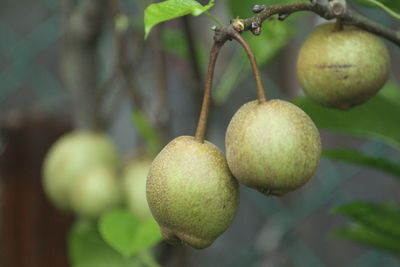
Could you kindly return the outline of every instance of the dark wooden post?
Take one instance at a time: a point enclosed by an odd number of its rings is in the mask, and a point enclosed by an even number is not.
[[[65,118],[46,116],[42,114],[28,115],[21,113],[14,113],[0,119],[0,131],[1,135],[0,146],[0,266],[9,267],[38,267],[69,266],[67,256],[66,237],[68,229],[72,222],[72,217],[56,210],[48,201],[43,191],[41,181],[41,168],[44,157],[51,144],[60,136],[71,128],[71,122]]]

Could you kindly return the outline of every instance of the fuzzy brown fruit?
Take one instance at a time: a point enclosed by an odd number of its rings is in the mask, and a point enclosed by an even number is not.
[[[297,75],[301,86],[307,95],[315,101],[326,106],[345,110],[365,102],[379,91],[388,79],[390,67],[389,53],[385,45],[379,38],[374,35],[352,26],[344,26],[344,30],[336,30],[334,23],[327,23],[319,26],[312,32],[303,45],[298,56],[297,67]]]
[[[239,194],[238,183],[232,176],[222,152],[211,143],[206,141],[202,143],[189,136],[181,136],[171,141],[158,155],[154,160],[151,166],[146,186],[147,198],[152,214],[160,226],[164,238],[171,243],[178,243],[183,242],[198,249],[207,247],[223,232],[229,227],[236,213],[239,201]]]
[[[225,140],[226,144],[227,161],[230,169],[237,180],[241,183],[268,195],[282,195],[287,192],[298,188],[306,183],[312,176],[319,162],[321,147],[319,132],[308,115],[296,106],[288,102],[280,100],[272,100],[265,102],[253,101],[245,104],[234,115],[228,127]]]

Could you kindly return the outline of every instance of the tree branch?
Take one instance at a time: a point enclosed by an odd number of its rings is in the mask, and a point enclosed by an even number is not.
[[[394,31],[367,18],[348,7],[341,16],[335,16],[328,6],[317,3],[311,2],[303,2],[288,4],[264,6],[257,6],[252,10],[258,14],[256,16],[249,18],[240,20],[242,26],[240,31],[251,31],[256,34],[258,33],[256,29],[260,29],[263,22],[274,15],[278,15],[280,20],[284,20],[292,13],[303,11],[310,11],[328,20],[339,18],[343,25],[353,25],[359,28],[387,39],[400,46],[400,32]],[[234,22],[224,28],[217,28],[215,38],[219,41],[231,40],[232,29],[236,26]],[[255,25],[259,28],[255,29]]]
[[[65,31],[63,41],[63,51],[61,64],[63,79],[65,86],[71,95],[74,106],[74,114],[73,118],[75,128],[84,130],[97,128],[96,102],[95,97],[97,85],[97,77],[98,71],[96,59],[97,59],[96,51],[98,38],[101,34],[103,19],[106,11],[105,4],[105,0],[83,0],[73,9],[70,2],[65,2],[68,6],[68,10],[71,14],[65,17],[64,24]]]

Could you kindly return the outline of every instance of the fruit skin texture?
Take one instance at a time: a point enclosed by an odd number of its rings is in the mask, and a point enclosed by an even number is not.
[[[297,74],[299,82],[307,95],[315,101],[326,106],[345,110],[365,102],[379,91],[388,79],[390,68],[390,62],[388,50],[382,41],[377,37],[367,32],[352,26],[344,26],[344,30],[340,31],[334,30],[334,23],[328,23],[318,26],[305,42],[302,47],[299,54],[297,64]]]
[[[239,202],[239,190],[237,181],[232,177],[223,154],[216,146],[209,142],[200,143],[190,136],[182,136],[173,140],[160,152],[151,165],[146,188],[148,201],[152,214],[160,226],[162,234],[166,240],[172,243],[184,242],[193,247],[199,249],[207,247],[221,234],[229,227],[236,213]]]
[[[101,133],[93,132],[72,132],[63,136],[54,143],[45,157],[43,168],[43,182],[44,190],[50,201],[57,207],[64,210],[70,210],[70,206],[68,198],[69,187],[74,178],[79,175],[84,171],[94,166],[100,165],[106,167],[116,167],[118,159],[116,150],[107,136]]]
[[[80,216],[93,219],[97,218],[107,211],[117,207],[121,201],[121,184],[115,172],[114,168],[111,168],[98,165],[85,170],[72,181],[68,193],[70,204],[73,211]]]
[[[123,187],[123,191],[125,196],[125,200],[129,209],[132,213],[136,215],[140,218],[144,220],[152,218],[152,215],[146,199],[146,185],[147,177],[152,161],[150,158],[145,157],[143,158],[136,158],[128,162],[123,171],[122,180]]]
[[[321,150],[321,143],[319,133],[311,119],[298,107],[288,102],[280,100],[272,100],[265,102],[252,101],[245,104],[236,112],[228,126],[225,139],[226,144],[227,162],[232,173],[239,182],[264,194],[281,195],[289,191],[294,190],[305,184],[312,176],[319,162]]]

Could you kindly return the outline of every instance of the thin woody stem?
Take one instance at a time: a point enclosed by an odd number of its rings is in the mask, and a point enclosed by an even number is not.
[[[253,17],[241,20],[244,26],[243,31],[247,31],[252,30],[252,24],[257,23],[261,27],[263,22],[274,15],[279,15],[284,19],[294,13],[304,11],[309,11],[314,13],[327,20],[331,20],[336,18],[327,5],[320,4],[316,1],[312,3],[310,2],[299,2],[288,4],[281,4],[265,6],[264,10]],[[358,13],[350,8],[347,8],[344,13],[340,17],[342,25],[353,25],[357,27],[390,40],[398,46],[400,46],[400,31],[390,29]],[[229,40],[232,26],[231,24],[218,30],[218,41]]]
[[[265,90],[264,87],[259,70],[259,69],[256,62],[255,56],[253,52],[248,44],[238,32],[233,32],[232,34],[232,38],[233,38],[241,44],[244,49],[245,50],[250,62],[252,69],[255,81],[256,81],[256,85],[259,103],[265,102],[266,100]]]
[[[213,77],[214,72],[217,58],[218,58],[219,52],[223,44],[219,42],[214,42],[213,46],[211,50],[206,81],[205,86],[204,95],[201,110],[197,127],[195,135],[195,139],[203,144],[205,136],[207,126],[207,122],[209,110],[211,96],[211,92]]]

